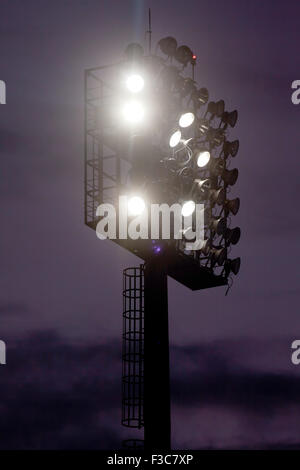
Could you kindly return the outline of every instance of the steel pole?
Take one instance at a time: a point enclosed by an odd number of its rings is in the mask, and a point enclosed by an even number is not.
[[[167,450],[171,448],[170,392],[169,347],[168,314],[168,292],[166,268],[163,256],[154,256],[145,263],[144,274],[144,390],[144,427],[145,451],[163,450]]]

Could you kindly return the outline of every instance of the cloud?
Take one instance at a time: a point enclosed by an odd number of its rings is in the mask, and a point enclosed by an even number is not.
[[[177,371],[173,376],[172,386],[174,403],[185,403],[189,407],[208,405],[215,405],[234,408],[238,408],[262,415],[272,413],[276,408],[284,406],[295,405],[299,404],[300,388],[300,383],[298,375],[289,372],[275,371],[257,371],[246,368],[236,361],[238,357],[240,347],[245,351],[245,345],[243,341],[235,343],[235,350],[229,347],[230,356],[226,347],[229,343],[223,342],[224,354],[217,343],[179,348],[174,348],[173,354],[176,364],[180,363],[180,369],[176,366]],[[251,355],[251,341],[247,341],[246,347]],[[252,348],[256,346],[256,342],[252,342]],[[288,341],[285,346],[289,348]],[[287,354],[286,360],[290,361]],[[264,349],[268,350],[269,345]]]
[[[15,342],[8,351],[7,365],[1,368],[0,433],[2,437],[0,447],[6,449],[119,449],[124,437],[129,437],[129,430],[125,430],[120,426],[121,410],[121,345],[119,340],[91,344],[66,342],[52,330],[29,336]],[[297,374],[273,370],[266,361],[261,371],[254,371],[249,364],[243,366],[243,356],[246,350],[253,354],[257,345],[243,339],[244,349],[240,350],[242,342],[227,342],[184,346],[173,346],[171,350],[171,371],[173,445],[177,448],[281,448],[296,446],[300,438],[298,426],[300,415],[299,398],[300,386]]]
[[[0,304],[0,316],[5,315],[9,315],[7,316],[13,315],[17,315],[28,312],[28,308],[27,305],[20,303],[9,302]]]
[[[117,422],[121,402],[120,389],[121,378],[120,361],[121,356],[118,345],[112,343],[89,346],[66,344],[53,331],[36,334],[17,342],[8,352],[7,365],[1,369],[2,378],[1,382],[0,427],[1,441],[0,445],[2,449],[26,449],[119,448],[121,443],[119,426],[112,427],[112,423]]]

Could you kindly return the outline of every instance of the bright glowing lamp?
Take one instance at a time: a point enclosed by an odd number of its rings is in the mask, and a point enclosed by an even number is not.
[[[169,140],[169,144],[171,148],[172,148],[176,147],[179,143],[181,139],[181,132],[180,130],[176,130],[171,136]]]
[[[182,114],[179,120],[179,123],[180,127],[184,128],[188,127],[193,124],[195,117],[194,113],[190,112],[188,112],[183,114]]]
[[[201,151],[196,155],[197,161],[197,166],[201,168],[206,166],[210,160],[210,152],[205,150],[206,151]]]
[[[140,102],[135,101],[131,101],[131,102],[126,103],[124,107],[123,108],[123,115],[126,121],[133,124],[138,123],[142,121],[144,117],[144,109]]]
[[[196,206],[194,201],[190,200],[186,202],[185,202],[182,207],[181,213],[183,217],[187,217],[192,215],[194,211]]]
[[[137,216],[142,214],[145,208],[145,203],[143,199],[141,197],[137,196],[132,196],[128,201],[128,214],[132,216]]]
[[[144,87],[144,80],[141,76],[137,74],[133,74],[128,77],[126,81],[126,86],[129,91],[133,93],[137,93],[141,91]]]

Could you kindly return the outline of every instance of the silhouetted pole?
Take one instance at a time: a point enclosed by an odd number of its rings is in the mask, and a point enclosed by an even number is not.
[[[163,256],[154,256],[145,263],[144,280],[144,307],[145,311],[144,315],[144,427],[145,451],[163,450],[167,450],[171,448],[170,397],[169,345],[168,318],[168,296],[166,268]]]

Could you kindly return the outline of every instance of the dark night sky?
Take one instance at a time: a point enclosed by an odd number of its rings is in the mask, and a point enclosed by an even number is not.
[[[291,82],[300,78],[299,42],[300,18],[300,1],[256,0],[147,1],[85,0],[0,0],[0,78],[7,83],[7,104],[0,107],[1,278],[0,293],[0,336],[7,344],[7,365],[0,368],[0,448],[116,448],[129,433],[120,427],[121,373],[121,309],[122,268],[139,263],[138,259],[112,243],[100,241],[83,223],[83,69],[119,60],[126,45],[133,40],[143,41],[148,7],[152,7],[154,42],[167,35],[174,35],[180,44],[187,43],[198,55],[197,81],[210,89],[212,99],[224,98],[228,109],[239,109],[239,123],[231,134],[240,139],[241,147],[235,162],[241,173],[233,192],[241,197],[242,205],[236,221],[242,228],[243,237],[233,253],[242,257],[242,268],[228,297],[223,288],[194,293],[169,280],[173,439],[173,448],[300,448],[300,368],[290,364],[290,343],[300,337],[298,269],[300,227],[297,204],[299,197],[299,129],[300,107],[291,104]]]

